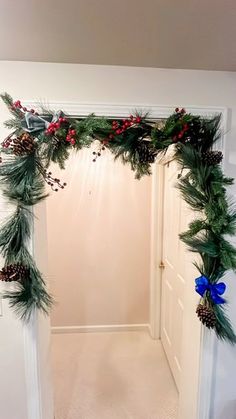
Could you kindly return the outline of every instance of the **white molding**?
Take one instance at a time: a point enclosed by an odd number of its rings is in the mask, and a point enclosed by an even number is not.
[[[25,106],[39,109],[42,105],[56,111],[57,110],[61,110],[73,116],[86,116],[89,114],[93,113],[98,116],[113,117],[124,117],[136,110],[142,110],[149,113],[149,117],[155,119],[167,118],[172,113],[176,106],[151,105],[149,104],[139,104],[141,103],[121,105],[110,103],[106,103],[102,104],[94,103],[59,102],[55,101],[50,103],[27,100],[21,101]],[[193,114],[203,116],[211,115],[217,113],[224,113],[226,108],[220,107],[211,107],[187,106],[184,107]]]
[[[40,367],[40,359],[41,355],[39,351],[40,349],[40,343],[39,328],[40,316],[37,310],[34,310],[31,314],[29,320],[24,323],[23,328],[24,350],[25,371],[26,385],[27,399],[26,397],[27,405],[27,419],[45,419],[43,416],[42,382]],[[28,249],[30,253],[34,256],[34,224],[32,220],[31,230],[32,229],[31,239],[28,242]],[[47,419],[53,419],[48,411],[49,415]]]
[[[155,164],[153,168],[152,181],[151,223],[151,225],[150,268],[150,334],[153,339],[160,339],[161,306],[161,274],[159,266],[162,258],[162,234],[163,228],[162,224],[163,216],[163,200],[159,198],[163,196],[163,171],[161,165]]]
[[[199,373],[198,394],[198,400],[197,419],[209,419],[211,416],[211,412],[213,401],[213,387],[214,383],[213,381],[215,364],[216,364],[218,341],[215,335],[212,331],[207,330],[203,325],[201,328],[201,340],[200,363]],[[223,108],[221,111],[222,117],[221,125],[222,129],[222,135],[220,139],[217,144],[217,150],[221,150],[224,156],[225,154],[225,140],[228,132],[229,126],[229,113],[227,108]],[[224,168],[224,158],[221,166]]]
[[[161,311],[161,275],[159,267],[161,261],[162,253],[161,245],[162,239],[162,201],[163,189],[161,185],[163,177],[162,170],[156,162],[154,172],[153,170],[152,193],[151,220],[151,226],[152,230],[151,237],[151,257],[150,290],[150,316],[151,336],[157,339],[160,335]],[[198,398],[197,407],[197,417],[192,419],[209,419],[212,405],[213,377],[213,370],[216,359],[216,353],[217,341],[213,333],[207,333],[204,327],[201,327],[200,361],[199,366]],[[186,107],[191,113],[200,115],[204,117],[211,116],[217,113],[221,113],[222,117],[221,125],[222,129],[222,135],[217,144],[217,149],[224,153],[225,147],[225,139],[228,129],[228,109],[224,107],[208,107],[204,108]],[[155,112],[156,118],[160,117]],[[155,178],[158,172],[158,179]]]
[[[41,389],[39,377],[38,364],[38,343],[37,330],[38,332],[37,323],[37,313],[33,312],[29,321],[23,325],[24,350],[25,370],[26,385],[27,397],[27,405],[28,419],[44,419],[42,415],[42,410]]]
[[[149,324],[122,324],[118,325],[100,325],[78,326],[55,326],[51,328],[52,334],[58,334],[79,333],[84,333],[105,332],[118,332],[139,331],[145,331],[149,332],[150,329]]]
[[[200,366],[199,374],[198,391],[198,398],[197,415],[197,419],[208,419],[211,417],[212,399],[213,380],[214,368],[216,359],[216,355],[217,341],[213,331],[211,331],[202,326],[201,329],[201,343]]]

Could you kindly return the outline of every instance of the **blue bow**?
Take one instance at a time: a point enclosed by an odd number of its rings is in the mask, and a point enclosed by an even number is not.
[[[224,299],[220,296],[225,292],[226,286],[224,282],[213,284],[209,282],[208,278],[203,275],[195,279],[196,286],[195,287],[196,292],[202,296],[202,298],[207,290],[208,292],[209,290],[212,301],[216,304],[221,304],[225,303],[225,299]]]

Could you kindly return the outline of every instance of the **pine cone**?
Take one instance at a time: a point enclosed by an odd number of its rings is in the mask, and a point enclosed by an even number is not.
[[[210,329],[215,327],[216,325],[216,317],[212,307],[204,305],[200,303],[197,307],[196,312],[200,321],[208,328]]]
[[[32,153],[35,147],[34,139],[27,133],[23,133],[18,137],[12,140],[11,147],[12,149],[14,154],[18,156],[25,155]]]
[[[139,157],[139,162],[145,164],[143,163],[148,163],[150,164],[155,162],[155,159],[157,155],[157,152],[153,146],[148,142],[146,142],[142,141],[137,144],[137,148],[136,149],[138,153]]]
[[[203,161],[209,165],[215,165],[219,164],[222,160],[223,159],[223,155],[221,151],[207,151],[201,156],[203,157]]]
[[[28,268],[24,266],[19,263],[15,263],[17,264],[11,264],[4,267],[0,272],[1,274],[0,279],[3,281],[7,282],[18,281],[24,278],[28,273]]]

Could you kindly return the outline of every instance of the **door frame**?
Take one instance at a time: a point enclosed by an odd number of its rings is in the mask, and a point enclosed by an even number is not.
[[[161,285],[162,269],[160,265],[162,260],[163,248],[163,205],[164,183],[164,164],[172,158],[167,156],[163,159],[156,163],[153,170],[152,189],[151,220],[151,248],[150,271],[150,332],[153,339],[160,339],[161,329]],[[216,360],[217,346],[218,342],[214,334],[209,332],[205,327],[201,325],[200,358],[198,376],[198,393],[196,410],[197,414],[196,418],[190,419],[209,419],[212,406],[213,392],[213,373]],[[216,107],[198,108],[188,106],[187,108],[192,114],[204,116],[211,116],[218,112],[222,115],[221,128],[222,134],[217,146],[217,150],[221,150],[224,155],[225,147],[225,136],[229,127],[228,108],[214,108]]]
[[[26,385],[28,409],[28,415],[27,419],[44,419],[43,412],[48,411],[48,419],[53,419],[51,408],[52,395],[50,391],[50,384],[47,378],[50,374],[49,362],[45,366],[45,353],[48,353],[48,347],[49,343],[48,338],[50,331],[50,322],[45,322],[41,316],[37,316],[27,325],[25,333]],[[162,197],[163,171],[160,164],[153,165],[152,184],[151,212],[150,275],[150,311],[149,315],[150,333],[153,339],[160,339],[160,314],[161,292],[161,281],[159,265],[161,258],[162,228]],[[49,99],[45,105],[52,109],[62,109],[68,114],[76,116],[86,116],[92,112],[99,116],[112,117],[116,118],[128,116],[132,110],[141,111],[144,109],[150,111],[150,116],[154,119],[166,119],[177,105],[163,106],[146,104],[142,103],[136,104],[90,103],[72,102],[56,102]],[[216,342],[212,335],[207,334],[205,330],[202,330],[201,347],[201,366],[199,374],[199,387],[198,414],[197,418],[190,419],[209,419],[209,415],[212,390],[212,374],[214,359],[212,355],[216,344]],[[227,108],[223,107],[200,107],[182,104],[184,107],[193,114],[203,116],[209,116],[216,113],[222,113],[222,127],[224,134],[227,129],[228,117]],[[42,103],[30,100],[21,100],[26,107],[40,108]],[[218,149],[223,150],[224,141],[222,136]],[[44,372],[42,375],[42,369],[44,365]]]

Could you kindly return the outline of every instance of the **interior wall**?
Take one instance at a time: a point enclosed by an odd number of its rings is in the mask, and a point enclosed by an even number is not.
[[[129,167],[124,165],[118,161],[114,162],[114,157],[107,151],[102,152],[102,156],[93,163],[93,151],[99,148],[95,144],[92,149],[87,149],[72,155],[67,163],[65,173],[53,165],[52,171],[55,176],[63,179],[67,184],[65,189],[51,195],[47,200],[48,264],[48,273],[52,292],[57,302],[52,312],[52,326],[77,326],[135,324],[148,323],[149,294],[150,232],[151,178],[147,177],[137,181]]]
[[[0,91],[7,91],[15,97],[23,100],[70,101],[86,103],[102,103],[129,104],[132,110],[137,105],[157,105],[178,106],[224,106],[229,108],[229,125],[227,134],[225,138],[226,143],[224,163],[226,174],[235,177],[236,169],[236,72],[222,72],[179,70],[102,66],[16,62],[0,62]],[[236,348],[224,343],[218,342],[216,346],[217,356],[215,367],[215,385],[212,396],[211,414],[210,419],[220,419],[225,416],[229,419],[235,419],[236,401],[236,389],[235,385],[236,367]],[[226,296],[230,303],[229,314],[236,330],[236,283],[234,274],[229,273],[225,279],[227,286]],[[0,104],[1,125],[8,115],[4,107]],[[1,347],[0,357],[6,357],[7,347]],[[236,186],[230,189],[232,194],[236,196]],[[18,383],[13,384],[12,391],[17,389]]]

